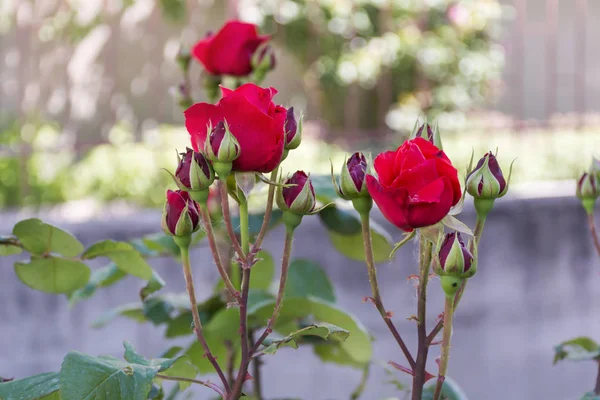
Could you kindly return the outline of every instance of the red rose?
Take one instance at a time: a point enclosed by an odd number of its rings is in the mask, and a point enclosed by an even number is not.
[[[259,46],[271,38],[268,36],[258,36],[256,25],[242,22],[235,20],[227,22],[215,35],[211,34],[198,42],[192,49],[192,53],[195,58],[200,61],[208,72],[214,75],[223,75],[246,76],[252,71],[251,60],[252,56]]]
[[[371,175],[367,175],[367,184],[369,192],[383,214],[389,221],[401,229],[408,232],[416,228],[435,224],[444,218],[448,213],[451,207],[459,202],[462,194],[457,172],[444,152],[423,138],[416,138],[406,142],[395,151],[389,151],[378,155],[373,163],[378,179]]]
[[[233,163],[233,171],[243,171],[270,172],[281,162],[284,146],[284,124],[287,109],[272,102],[272,98],[278,91],[273,88],[261,88],[251,83],[247,83],[234,90],[222,87],[222,98],[216,105],[205,103],[195,104],[184,112],[186,127],[191,136],[192,145],[195,151],[202,151],[207,135],[207,125],[216,126],[218,122],[226,120],[232,134],[238,141],[240,145],[240,155]]]

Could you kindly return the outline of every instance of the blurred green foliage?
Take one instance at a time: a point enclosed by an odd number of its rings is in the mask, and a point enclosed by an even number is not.
[[[421,111],[456,121],[456,116],[489,98],[495,82],[499,80],[504,60],[503,48],[496,44],[499,36],[502,10],[498,0],[463,1],[449,0],[424,1],[418,0],[391,1],[381,0],[303,0],[269,1],[247,0],[241,2],[241,15],[261,21],[266,31],[275,31],[275,36],[304,67],[306,84],[319,92],[321,112],[333,126],[342,127],[347,105],[344,98],[359,96],[361,128],[366,129],[378,126],[381,122],[378,101],[391,101],[396,103],[387,117],[387,124],[394,129],[410,128]],[[392,92],[382,98],[381,89]],[[357,90],[350,89],[353,83],[361,87]]]

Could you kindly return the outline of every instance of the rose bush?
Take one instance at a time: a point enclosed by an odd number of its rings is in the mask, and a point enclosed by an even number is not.
[[[227,22],[216,34],[209,34],[195,45],[192,51],[193,56],[203,65],[207,72],[213,75],[222,75],[245,76],[249,74],[252,70],[251,60],[254,53],[261,44],[266,42],[271,38],[266,35],[258,35],[256,25],[234,20]]]
[[[383,152],[374,159],[374,168],[379,176],[367,175],[367,184],[369,192],[385,217],[392,223],[402,230],[409,232],[416,228],[432,225],[440,221],[447,215],[451,207],[457,204],[461,198],[462,194],[457,171],[444,152],[423,138],[416,138],[406,142],[395,151]]]
[[[226,121],[232,133],[240,144],[241,152],[239,157],[233,163],[233,170],[247,172],[270,172],[279,164],[282,158],[284,147],[284,124],[287,112],[286,108],[275,104],[272,100],[277,91],[273,88],[263,88],[251,83],[247,83],[234,90],[222,87],[222,98],[216,105],[205,103],[197,103],[185,111],[185,125],[191,136],[192,145],[195,151],[202,151],[207,135],[209,126],[215,126],[222,121]]]

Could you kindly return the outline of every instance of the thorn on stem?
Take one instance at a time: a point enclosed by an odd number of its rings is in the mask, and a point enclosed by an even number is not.
[[[444,312],[443,312],[439,314],[436,319],[436,322],[441,321],[444,319]]]
[[[433,346],[442,344],[442,342],[444,341],[440,340],[436,340],[438,341],[433,341],[428,345]]]
[[[388,364],[398,370],[408,374],[412,376],[414,376],[414,372],[409,368],[403,366],[393,361],[388,361]]]
[[[364,296],[362,300],[363,304],[369,302],[370,302],[370,303],[375,305],[375,301],[373,297],[368,296]]]
[[[417,316],[413,315],[409,316],[411,317],[405,318],[409,321],[415,321],[418,325],[420,322],[420,321]]]
[[[385,318],[387,319],[391,319],[394,315],[393,311],[386,311]]]

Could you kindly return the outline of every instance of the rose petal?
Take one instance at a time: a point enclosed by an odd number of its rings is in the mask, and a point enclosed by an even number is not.
[[[278,91],[272,87],[266,88],[262,88],[252,83],[247,83],[234,90],[232,90],[221,86],[223,99],[234,94],[243,96],[249,102],[268,115],[271,107],[274,107],[272,100],[274,96]]]
[[[368,174],[366,179],[368,191],[375,202],[386,219],[399,228],[405,231],[409,232],[413,230],[407,222],[404,212],[407,206],[408,198],[408,194],[405,189],[386,188],[381,185],[374,176]]]
[[[379,183],[385,186],[391,186],[394,180],[397,175],[394,174],[394,163],[396,156],[396,152],[392,151],[388,151],[378,155],[374,161],[374,168],[378,175]]]
[[[221,109],[214,105],[206,103],[196,103],[184,112],[186,129],[191,136],[191,143],[194,150],[198,152],[203,151],[205,142],[207,135],[207,127],[210,123],[214,126],[223,119],[223,117]]]
[[[403,170],[390,186],[398,188],[402,187],[408,190],[409,195],[413,195],[432,182],[439,178],[439,175],[436,168],[436,160],[428,160],[408,170]]]
[[[441,177],[438,181],[434,182],[419,192],[417,196],[411,198],[405,212],[407,223],[410,227],[417,228],[432,225],[443,219],[448,213],[452,205],[452,185],[450,181],[447,177]]]

